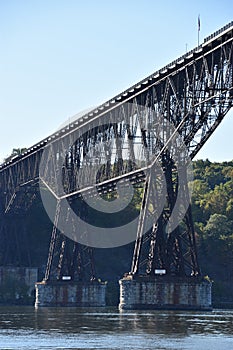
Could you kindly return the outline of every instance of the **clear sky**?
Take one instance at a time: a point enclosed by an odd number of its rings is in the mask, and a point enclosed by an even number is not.
[[[199,13],[201,21],[200,42],[207,36],[233,20],[233,0],[160,1],[152,0],[35,0],[0,0],[0,160],[10,154],[13,148],[31,146],[53,132],[66,120],[82,110],[102,103],[180,56],[197,45],[197,21]],[[196,158],[208,158],[212,161],[233,160],[233,155],[233,110],[224,120]]]

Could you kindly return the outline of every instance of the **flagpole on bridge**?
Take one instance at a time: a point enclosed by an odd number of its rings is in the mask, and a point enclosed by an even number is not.
[[[198,45],[199,47],[199,43],[200,29],[200,13],[198,16]]]

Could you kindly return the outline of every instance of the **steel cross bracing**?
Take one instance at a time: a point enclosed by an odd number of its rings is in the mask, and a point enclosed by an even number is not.
[[[84,194],[93,195],[96,183],[100,192],[105,193],[115,189],[116,181],[128,179],[135,185],[145,183],[145,189],[143,203],[150,202],[152,194],[159,195],[158,183],[153,181],[155,168],[149,168],[155,159],[163,170],[167,185],[167,197],[164,211],[147,234],[143,235],[146,217],[154,214],[144,206],[141,211],[131,273],[136,274],[140,272],[152,274],[155,268],[165,268],[167,272],[183,275],[191,272],[196,275],[200,272],[197,262],[195,240],[190,208],[188,208],[182,225],[184,230],[176,228],[168,235],[164,230],[174,210],[179,186],[185,189],[186,183],[179,183],[179,171],[175,159],[182,156],[185,148],[185,159],[194,157],[222,120],[232,106],[233,86],[233,24],[232,22],[206,39],[203,44],[183,56],[107,102],[37,144],[18,157],[0,167],[0,191],[4,201],[3,212],[9,211],[22,188],[26,188],[40,179],[58,201],[66,200]],[[65,258],[61,248],[59,267]],[[182,148],[181,155],[177,155]]]

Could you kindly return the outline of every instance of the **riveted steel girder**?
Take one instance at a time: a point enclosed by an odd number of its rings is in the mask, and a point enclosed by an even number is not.
[[[133,184],[143,183],[145,187],[131,272],[136,275],[143,265],[142,272],[150,274],[158,267],[164,267],[168,272],[182,275],[190,272],[194,274],[200,273],[197,261],[195,239],[190,208],[186,211],[183,222],[183,229],[176,228],[167,235],[164,230],[176,206],[179,187],[184,189],[187,184],[180,182],[176,160],[192,159],[221,122],[232,106],[233,86],[233,23],[231,23],[209,37],[198,47],[133,86],[30,148],[23,154],[0,166],[0,182],[1,210],[6,213],[10,211],[22,190],[40,181],[42,185],[52,193],[58,203],[63,200],[81,197],[83,193],[92,197],[97,183],[100,194],[114,190],[118,180],[130,179]],[[146,212],[144,204],[157,195],[159,190],[152,171],[148,171],[155,160],[163,170],[167,188],[166,202],[162,214],[155,220],[152,231],[143,236],[143,229],[147,215],[151,215],[151,210]],[[60,272],[67,264],[67,240],[62,238],[58,262]],[[49,278],[57,237],[56,228],[52,235],[46,278]],[[143,259],[143,247],[147,247],[147,258]],[[77,261],[77,246],[73,251]]]

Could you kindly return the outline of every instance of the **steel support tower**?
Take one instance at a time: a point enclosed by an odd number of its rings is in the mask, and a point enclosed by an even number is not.
[[[92,256],[92,247],[66,237],[66,233],[56,229],[60,220],[69,220],[69,212],[61,212],[62,202],[67,201],[76,205],[77,214],[89,221],[88,211],[83,203],[83,195],[94,196],[96,188],[101,196],[114,192],[118,181],[129,181],[134,188],[143,187],[144,189],[137,229],[135,233],[135,247],[132,261],[131,276],[143,275],[152,276],[156,270],[163,270],[170,276],[200,276],[200,271],[197,256],[194,230],[191,211],[187,177],[190,162],[221,122],[232,106],[233,88],[233,24],[232,22],[210,36],[199,46],[95,109],[81,116],[71,123],[30,148],[21,155],[0,166],[0,189],[2,205],[2,216],[7,214],[23,191],[36,185],[40,181],[41,186],[53,196],[53,206],[54,227],[52,233],[45,279],[60,279],[66,273],[73,279],[80,279],[83,271],[86,278],[95,278]],[[155,204],[164,199],[164,205],[160,213]],[[77,237],[86,234],[73,227]],[[152,227],[147,229],[148,219]],[[165,197],[163,190],[164,183],[166,188]],[[178,220],[181,224],[175,225]]]

